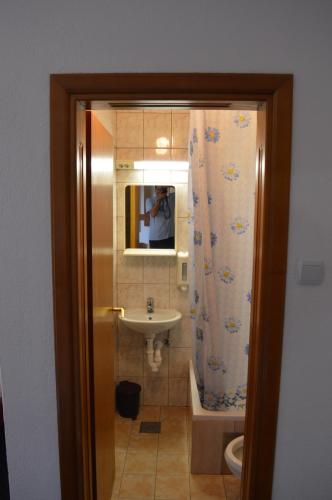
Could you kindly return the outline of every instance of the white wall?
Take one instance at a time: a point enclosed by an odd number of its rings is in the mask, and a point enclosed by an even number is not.
[[[332,106],[329,96],[332,81],[331,38],[332,3],[328,0],[231,1],[223,0],[149,0],[116,2],[109,0],[8,1],[2,0],[0,17],[0,110],[1,312],[0,362],[2,369],[10,481],[13,500],[60,500],[59,484],[52,314],[49,172],[49,74],[64,72],[146,72],[150,71],[201,72],[287,72],[295,74],[293,154],[288,278],[283,363],[273,500],[325,500],[332,497],[331,444],[332,405],[330,387],[332,359],[331,302],[332,290],[330,272],[332,261],[331,203],[332,175],[331,128]],[[322,286],[314,288],[297,287],[294,277],[295,262],[299,256],[323,258],[326,264],[326,279]]]

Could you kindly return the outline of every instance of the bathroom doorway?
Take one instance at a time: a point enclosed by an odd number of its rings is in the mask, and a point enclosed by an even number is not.
[[[287,245],[292,83],[292,76],[286,75],[56,75],[52,77],[52,197],[55,323],[61,473],[63,498],[96,498],[96,441],[98,437],[94,431],[96,412],[93,390],[93,363],[91,339],[82,325],[92,321],[90,302],[90,320],[85,323],[80,304],[85,296],[76,293],[93,284],[83,280],[79,270],[80,240],[77,214],[84,205],[76,203],[87,195],[82,182],[77,191],[77,150],[75,138],[77,102],[85,102],[89,108],[92,102],[107,100],[128,103],[132,106],[174,104],[188,109],[235,105],[260,105],[259,120],[262,139],[257,151],[258,166],[256,218],[256,250],[249,366],[245,456],[242,493],[242,499],[267,499],[271,496],[280,370]]]

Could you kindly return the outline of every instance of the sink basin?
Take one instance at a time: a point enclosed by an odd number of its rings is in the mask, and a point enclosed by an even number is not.
[[[125,309],[123,317],[119,316],[120,321],[129,328],[136,331],[144,334],[148,338],[171,328],[181,319],[182,315],[180,312],[174,309],[157,309],[152,313],[148,313],[143,309],[132,309]]]

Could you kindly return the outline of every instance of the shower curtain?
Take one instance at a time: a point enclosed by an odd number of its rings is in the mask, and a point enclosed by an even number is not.
[[[191,315],[193,326],[193,353],[196,378],[203,408],[211,410],[245,408],[247,375],[253,257],[253,240],[255,197],[256,111],[241,112],[228,110],[190,112],[189,144],[190,160],[189,190],[190,195],[190,254],[191,262],[190,291],[192,299]]]

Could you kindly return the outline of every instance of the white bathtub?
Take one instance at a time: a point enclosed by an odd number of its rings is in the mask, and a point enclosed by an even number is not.
[[[191,472],[195,474],[225,474],[229,473],[227,466],[224,459],[224,451],[228,443],[237,436],[244,433],[245,410],[210,411],[205,409],[201,405],[194,371],[192,361],[190,361],[189,369],[190,377],[190,389],[192,416],[191,462]]]
[[[190,385],[191,404],[192,410],[192,420],[209,420],[213,421],[217,420],[221,420],[230,421],[228,420],[244,422],[245,416],[245,410],[227,410],[211,411],[207,410],[201,406],[193,365],[191,360],[189,363]]]

